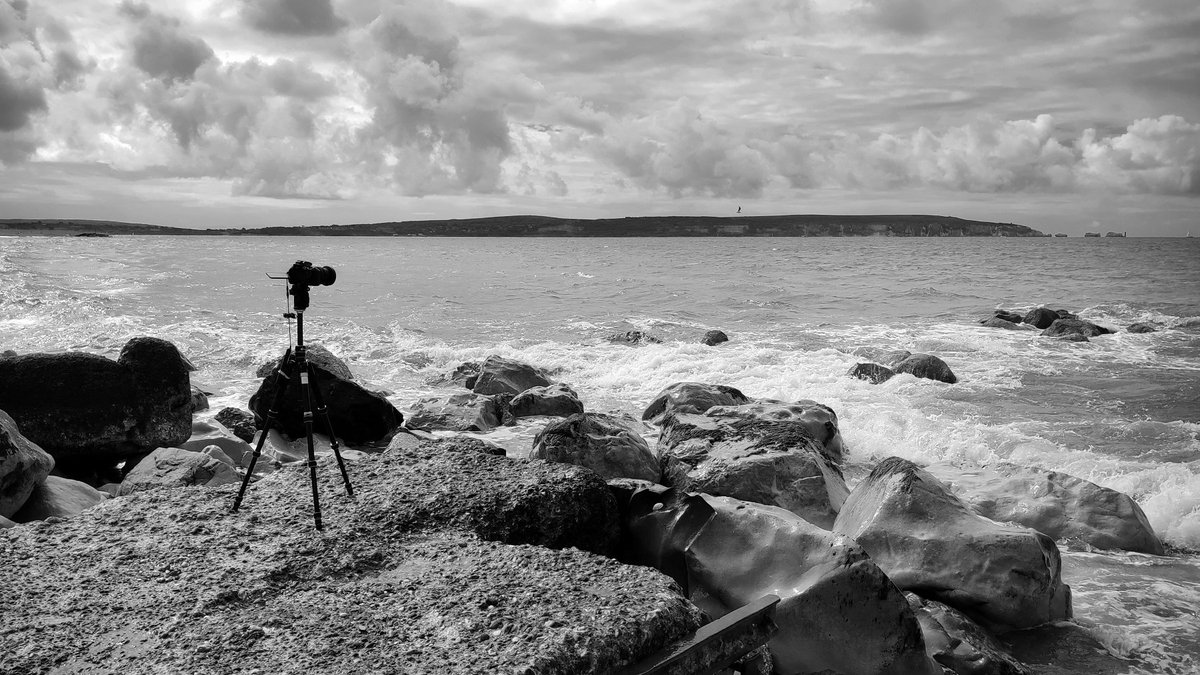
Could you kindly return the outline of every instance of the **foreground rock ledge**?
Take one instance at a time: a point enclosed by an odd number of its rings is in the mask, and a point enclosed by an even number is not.
[[[507,544],[482,539],[480,535],[507,538],[513,527],[487,525],[538,498],[552,499],[556,482],[600,479],[577,468],[465,453],[421,450],[388,454],[350,465],[358,499],[346,498],[335,465],[324,461],[319,468],[325,532],[313,529],[306,469],[283,470],[251,486],[240,513],[227,513],[237,486],[156,490],[112,500],[68,520],[50,521],[0,531],[0,569],[5,569],[5,621],[0,633],[0,672],[146,673],[153,672],[225,673],[229,672],[550,673],[605,673],[642,658],[696,629],[703,619],[666,576],[650,568],[630,566],[579,549]],[[518,483],[507,497],[488,493],[489,486]],[[445,502],[461,486],[454,504]]]

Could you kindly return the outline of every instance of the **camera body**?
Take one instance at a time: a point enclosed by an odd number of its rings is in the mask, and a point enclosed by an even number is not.
[[[295,262],[287,272],[287,281],[294,286],[312,286],[333,285],[336,280],[336,271],[330,266],[315,266],[307,261],[300,260]]]

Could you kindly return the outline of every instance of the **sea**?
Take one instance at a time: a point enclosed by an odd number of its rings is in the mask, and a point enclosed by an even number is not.
[[[814,399],[835,409],[847,449],[851,486],[882,458],[898,455],[919,463],[1008,461],[1065,472],[1133,496],[1170,550],[1164,557],[1063,545],[1064,579],[1073,589],[1074,621],[1005,638],[1018,656],[1042,673],[1200,673],[1200,238],[524,238],[127,236],[95,237],[0,237],[0,352],[83,351],[115,357],[128,339],[149,334],[174,342],[196,367],[192,382],[211,394],[209,416],[224,406],[244,407],[258,385],[257,367],[280,356],[295,337],[283,275],[299,259],[337,270],[335,284],[313,287],[304,322],[306,344],[321,344],[343,359],[364,385],[384,392],[402,412],[438,390],[437,380],[460,364],[496,354],[537,365],[577,391],[588,410],[639,417],[647,403],[672,382],[691,381],[730,385],[755,398]],[[998,307],[1022,313],[1038,306],[1063,309],[1119,332],[1079,344],[979,325]],[[960,379],[953,385],[902,375],[878,386],[847,376],[860,347],[902,349],[940,356]],[[516,457],[527,455],[542,418],[486,434]],[[605,339],[627,331],[644,331],[663,343],[632,346]],[[699,340],[710,329],[723,330],[730,342],[708,347]],[[1153,333],[1124,332],[1135,321],[1155,326]]]

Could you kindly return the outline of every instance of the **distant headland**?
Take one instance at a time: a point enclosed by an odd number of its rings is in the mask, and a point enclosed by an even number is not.
[[[936,215],[783,215],[726,217],[698,216],[652,216],[597,219],[576,219],[526,215],[481,218],[284,227],[195,229],[100,220],[0,219],[0,234],[16,234],[62,236],[143,235],[312,236],[589,237],[711,237],[715,236],[800,237],[826,236],[961,237],[965,236],[1042,237],[1047,235],[1022,225],[971,220]]]

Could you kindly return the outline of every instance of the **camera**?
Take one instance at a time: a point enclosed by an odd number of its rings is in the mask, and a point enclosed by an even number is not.
[[[294,263],[288,271],[286,276],[288,283],[297,286],[311,286],[334,285],[336,278],[336,271],[330,266],[315,266],[309,262],[301,260]]]

